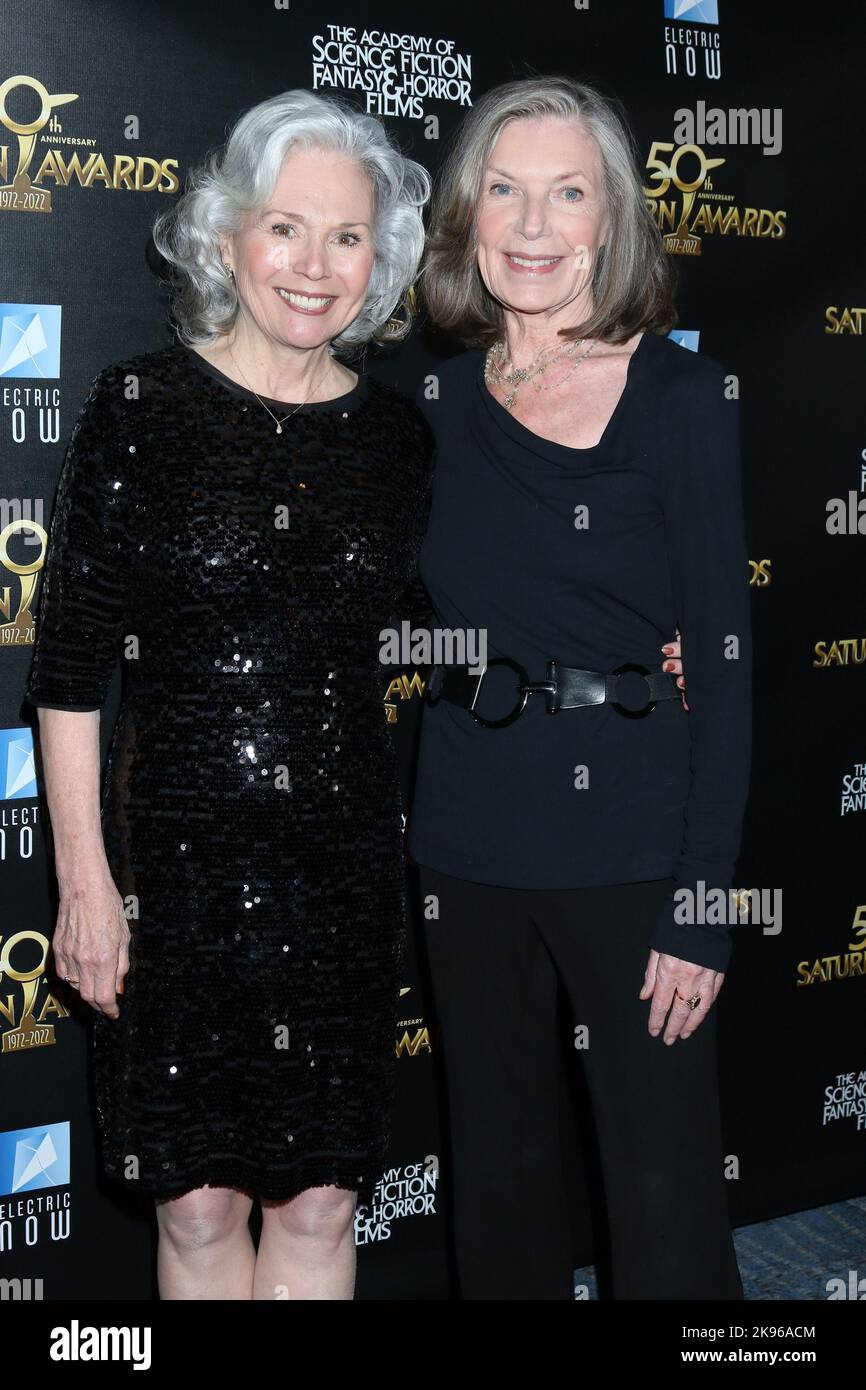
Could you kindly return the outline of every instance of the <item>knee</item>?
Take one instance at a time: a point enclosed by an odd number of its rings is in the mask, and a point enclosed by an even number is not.
[[[157,1204],[157,1217],[161,1237],[167,1239],[178,1248],[194,1251],[224,1239],[248,1218],[250,1201],[241,1194],[228,1189],[201,1188]]]
[[[308,1240],[337,1244],[344,1238],[352,1224],[355,1208],[355,1193],[332,1186],[308,1188],[289,1201],[263,1208],[263,1221],[277,1223],[283,1233],[293,1239]]]

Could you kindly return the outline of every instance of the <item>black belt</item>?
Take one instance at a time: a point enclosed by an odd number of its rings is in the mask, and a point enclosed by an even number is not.
[[[427,684],[426,697],[433,706],[443,698],[466,709],[476,722],[488,728],[499,728],[513,723],[525,709],[531,693],[544,693],[546,713],[555,714],[561,710],[609,703],[625,718],[639,718],[651,713],[659,701],[681,696],[674,674],[627,662],[609,673],[562,666],[552,659],[547,664],[547,679],[533,683],[521,663],[501,656],[490,661],[481,673],[471,673],[466,666],[434,666]],[[513,709],[503,717],[491,720],[482,716],[475,709],[486,672],[493,666],[508,666],[518,678],[518,699]],[[622,704],[624,676],[634,698],[634,703]]]

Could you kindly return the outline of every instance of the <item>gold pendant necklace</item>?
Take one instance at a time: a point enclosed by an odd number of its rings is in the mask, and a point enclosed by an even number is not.
[[[249,389],[276,424],[276,434],[280,436],[283,432],[282,425],[308,402],[313,393],[312,387],[307,398],[280,420],[255,391],[252,387],[234,356],[231,347],[227,345],[228,352],[233,362]]]

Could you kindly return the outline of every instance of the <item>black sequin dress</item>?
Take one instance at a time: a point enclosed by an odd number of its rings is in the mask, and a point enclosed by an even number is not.
[[[28,698],[32,704],[79,711],[103,707],[119,650],[124,687],[103,784],[102,826],[109,863],[131,920],[131,963],[117,1021],[94,1013],[95,1088],[105,1171],[139,1191],[168,1196],[207,1184],[242,1188],[277,1200],[325,1183],[356,1190],[368,1200],[386,1154],[393,1092],[394,1042],[405,914],[405,867],[397,752],[386,723],[379,634],[399,613],[400,594],[417,585],[416,562],[428,510],[434,438],[419,408],[390,388],[364,375],[350,394],[304,407],[285,422],[281,436],[257,399],[178,343],[112,366],[96,377],[73,434],[57,493]],[[292,407],[268,401],[280,418]]]

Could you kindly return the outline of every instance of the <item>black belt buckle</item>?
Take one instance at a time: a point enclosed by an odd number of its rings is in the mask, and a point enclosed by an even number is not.
[[[615,700],[607,700],[623,717],[632,718],[642,718],[652,712],[658,702],[654,700],[648,702],[644,707],[634,710],[625,707]],[[635,672],[647,678],[651,673],[650,669],[644,666],[632,663],[625,663],[612,671],[612,675],[618,675],[628,672]]]
[[[511,724],[518,718],[525,708],[529,693],[528,687],[529,683],[527,671],[518,663],[508,658],[495,658],[489,661],[479,676],[477,685],[468,711],[474,721],[487,728],[500,728]],[[519,699],[513,710],[503,717],[493,720],[486,718],[475,712],[475,707],[486,673],[493,666],[507,666],[517,675],[519,682],[518,693]]]
[[[512,724],[524,712],[530,693],[545,693],[548,713],[556,713],[559,708],[555,675],[555,661],[550,661],[547,665],[548,680],[536,682],[530,681],[527,670],[519,663],[509,658],[495,658],[489,661],[480,675],[468,712],[475,721],[486,728],[501,728]],[[509,713],[497,719],[489,719],[477,713],[475,708],[486,671],[493,666],[505,666],[511,669],[518,678],[518,701]]]

